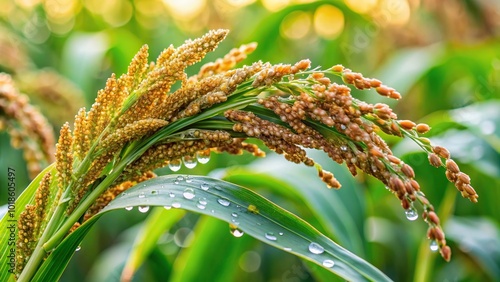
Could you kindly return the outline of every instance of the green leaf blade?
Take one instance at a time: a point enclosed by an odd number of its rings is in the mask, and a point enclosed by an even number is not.
[[[391,281],[388,277],[370,264],[338,245],[322,234],[306,222],[255,193],[245,188],[221,180],[199,176],[188,176],[170,175],[152,179],[130,189],[110,203],[101,213],[116,209],[120,209],[133,206],[173,206],[211,216],[235,225],[245,233],[261,241],[313,262],[346,279],[360,281],[372,280],[381,281]],[[322,246],[324,251],[316,254],[309,251],[309,245],[314,242]],[[331,260],[335,263],[333,267],[327,267],[322,264],[327,260]],[[206,202],[205,206],[200,202]]]

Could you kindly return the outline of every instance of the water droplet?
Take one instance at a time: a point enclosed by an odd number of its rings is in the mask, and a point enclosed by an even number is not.
[[[434,240],[432,240],[430,244],[430,249],[432,252],[436,252],[439,248],[438,243]]]
[[[173,160],[169,162],[168,167],[174,172],[176,172],[180,170],[182,164],[181,160],[177,159],[175,160]]]
[[[202,164],[205,164],[209,162],[210,160],[210,150],[208,149],[209,150],[205,150],[197,152],[196,157],[197,161]]]
[[[144,192],[141,192],[138,196],[138,198],[145,198],[146,197]]]
[[[209,184],[205,183],[202,183],[200,186],[201,189],[205,191],[207,191],[209,188]]]
[[[197,206],[199,209],[203,210],[207,207],[205,205],[198,203]]]
[[[216,185],[213,187],[217,190],[221,191],[222,189],[220,186]]]
[[[347,128],[346,125],[343,124],[340,126],[342,130],[345,130]]]
[[[139,206],[138,208],[139,212],[144,213],[145,213],[149,210],[149,206]]]
[[[158,194],[158,191],[157,190],[153,190],[152,189],[151,194],[155,195],[153,194]]]
[[[226,207],[230,205],[230,202],[226,199],[220,198],[217,200],[219,204]]]
[[[77,252],[81,250],[81,246],[77,246],[75,250],[75,252]]]
[[[309,251],[314,254],[322,254],[324,252],[324,248],[320,245],[316,243],[312,242],[313,243],[310,243],[309,247]]]
[[[242,230],[238,229],[236,225],[232,224],[229,224],[230,233],[234,236],[236,237],[240,237],[243,236],[244,232]]]
[[[167,210],[169,210],[173,207],[170,205],[166,205],[163,207]]]
[[[191,169],[197,166],[197,161],[195,157],[191,156],[184,156],[182,159],[186,168]]]
[[[169,192],[169,196],[170,198],[174,198],[175,196],[176,195],[172,192]]]
[[[235,218],[239,216],[238,215],[236,212],[234,212],[231,214],[233,218],[234,216]]]
[[[211,212],[213,214],[215,214],[215,210],[212,209]]]
[[[172,207],[175,208],[180,208],[181,207],[181,203],[175,202],[173,204],[172,202]]]
[[[418,218],[418,214],[416,210],[412,207],[408,208],[410,209],[405,210],[405,214],[407,219],[411,221],[413,221],[417,219]]]
[[[286,250],[284,251],[292,251],[292,248],[286,247],[282,249]]]
[[[347,146],[343,145],[339,148],[343,151],[347,151]]]
[[[334,266],[334,264],[335,264],[333,260],[327,259],[325,260],[324,260],[322,264],[323,264],[323,266],[330,268]]]
[[[184,181],[184,177],[182,176],[178,176],[177,175],[176,180],[180,182],[180,181]]]
[[[231,222],[236,225],[239,225],[239,222],[235,219],[231,219]]]
[[[193,199],[195,196],[194,190],[191,188],[186,188],[183,193],[183,197],[189,200]]]
[[[125,207],[125,210],[129,211],[133,209],[133,206],[129,206]]]
[[[189,176],[186,176],[185,179],[186,183],[192,183],[193,179]]]
[[[198,202],[198,203],[202,205],[206,205],[207,203],[207,202],[206,198],[202,197],[204,198],[200,198]]]
[[[272,241],[276,241],[277,237],[273,234],[275,233],[270,232],[266,232],[268,233],[265,233],[265,238]]]
[[[283,232],[279,232],[279,234],[281,237],[284,233]]]

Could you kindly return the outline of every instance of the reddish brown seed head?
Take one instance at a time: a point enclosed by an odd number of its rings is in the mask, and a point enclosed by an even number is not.
[[[439,167],[443,165],[443,164],[440,157],[437,155],[433,153],[432,153],[428,155],[428,158],[431,165],[435,167]]]
[[[427,133],[430,129],[429,125],[422,123],[416,125],[416,130],[419,134],[423,134]]]

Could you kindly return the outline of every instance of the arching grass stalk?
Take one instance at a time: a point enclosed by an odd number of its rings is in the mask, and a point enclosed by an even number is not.
[[[63,125],[56,151],[56,181],[42,181],[37,193],[52,196],[35,198],[52,200],[34,200],[20,216],[19,227],[17,277],[22,281],[28,281],[34,276],[43,260],[58,246],[65,236],[78,228],[82,222],[91,218],[119,194],[135,184],[155,176],[152,170],[171,164],[179,164],[182,158],[192,158],[196,153],[224,152],[239,154],[245,150],[257,156],[265,155],[256,145],[245,143],[246,138],[260,139],[265,146],[293,162],[316,167],[319,176],[329,188],[339,189],[341,185],[332,173],[325,170],[306,154],[305,148],[323,150],[334,162],[345,163],[354,176],[360,171],[375,177],[385,184],[398,199],[405,210],[415,213],[415,201],[423,206],[423,215],[429,225],[428,237],[437,242],[441,254],[445,260],[450,260],[451,253],[434,209],[421,191],[412,168],[395,156],[380,135],[380,131],[399,137],[409,137],[427,152],[432,165],[445,167],[447,177],[465,196],[475,203],[478,197],[471,185],[469,177],[459,169],[445,148],[433,145],[421,135],[429,130],[429,126],[399,119],[388,105],[382,103],[370,104],[352,97],[349,85],[362,90],[373,89],[382,96],[399,100],[401,96],[397,91],[382,84],[379,80],[366,78],[339,65],[323,70],[311,69],[309,60],[303,60],[291,65],[258,62],[238,68],[234,67],[256,48],[256,44],[243,45],[230,51],[225,57],[202,66],[199,73],[190,77],[184,72],[185,68],[201,60],[207,52],[212,51],[227,34],[227,30],[215,30],[196,40],[189,40],[177,49],[171,46],[164,50],[153,64],[149,62],[147,45],[143,47],[133,59],[126,74],[109,78],[104,89],[100,90],[93,106],[88,112],[84,109],[78,112],[71,132],[69,124]],[[178,80],[182,87],[172,92],[171,87]],[[334,76],[341,78],[344,84],[331,81]],[[32,228],[40,225],[36,222],[48,222],[44,228]],[[56,209],[45,209],[55,203]]]

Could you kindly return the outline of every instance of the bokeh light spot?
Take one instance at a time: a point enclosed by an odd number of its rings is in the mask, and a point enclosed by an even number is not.
[[[360,14],[364,14],[369,12],[373,10],[377,4],[378,0],[344,0],[345,4],[353,11]]]
[[[321,5],[316,11],[314,15],[314,28],[317,34],[322,37],[328,39],[333,39],[337,37],[343,31],[344,27],[344,16],[343,12],[336,7],[331,5]]]
[[[311,28],[311,16],[309,13],[301,11],[297,11],[291,13],[284,18],[281,24],[280,29],[281,35],[286,38],[291,39],[297,40],[302,38],[306,36],[309,32]]]

